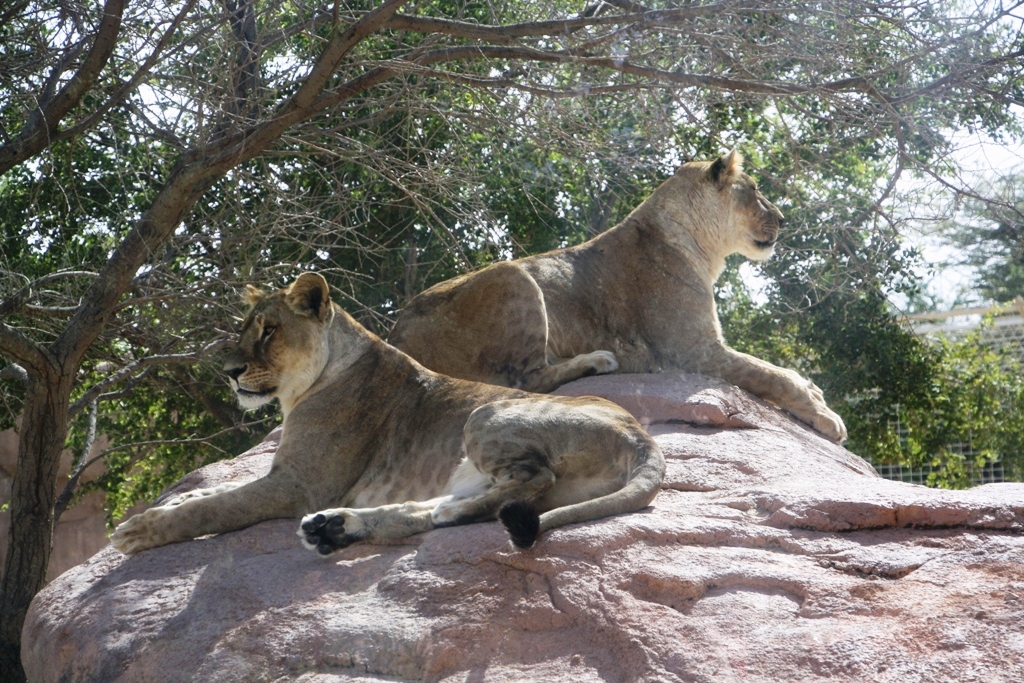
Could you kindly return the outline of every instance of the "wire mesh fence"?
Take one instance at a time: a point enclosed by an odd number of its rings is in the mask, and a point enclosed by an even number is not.
[[[919,335],[940,334],[955,338],[962,337],[981,328],[981,339],[993,347],[1024,362],[1024,297],[1018,296],[1010,303],[996,306],[954,309],[946,312],[932,312],[909,315],[908,319],[915,333]],[[986,316],[992,316],[991,324],[983,326]]]
[[[972,485],[978,485],[1005,482],[1004,464],[999,459],[985,462],[982,467],[975,464],[977,454],[970,443],[958,442],[949,446],[949,450],[964,457],[969,477]],[[881,477],[891,480],[926,485],[934,469],[930,466],[910,467],[901,465],[881,464],[870,463]],[[906,434],[900,434],[902,439]]]
[[[1002,352],[1008,359],[1015,357],[1024,365],[1024,298],[1019,296],[1011,303],[998,306],[955,309],[944,312],[932,312],[910,315],[908,319],[915,333],[921,335],[940,334],[955,338],[963,336],[980,329],[983,342]],[[979,485],[1005,481],[1003,463],[998,459],[986,462],[983,466],[976,466],[977,454],[969,438],[966,443],[958,442],[948,446],[948,450],[963,456],[972,484]],[[887,479],[917,484],[926,484],[932,471],[930,466],[914,468],[901,465],[879,464],[871,463],[880,476]],[[907,437],[905,425],[898,423],[890,424],[902,441]],[[985,324],[986,316],[992,316],[991,324]]]

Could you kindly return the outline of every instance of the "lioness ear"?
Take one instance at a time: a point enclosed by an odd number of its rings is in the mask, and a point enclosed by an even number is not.
[[[261,300],[266,295],[260,289],[248,283],[243,291],[242,297],[244,302],[249,306],[253,306]]]
[[[297,313],[303,315],[314,315],[322,321],[326,321],[332,312],[328,283],[322,276],[316,273],[307,272],[301,274],[286,290],[285,299],[290,308]]]
[[[727,154],[721,156],[713,162],[708,172],[711,179],[715,182],[721,185],[729,184],[735,180],[743,170],[743,164],[744,160],[742,154],[738,151],[734,149]]]

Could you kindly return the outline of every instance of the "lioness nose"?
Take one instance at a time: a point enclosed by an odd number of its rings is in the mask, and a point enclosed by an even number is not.
[[[230,377],[236,381],[247,369],[247,365],[241,365],[239,366],[225,367],[224,372]]]

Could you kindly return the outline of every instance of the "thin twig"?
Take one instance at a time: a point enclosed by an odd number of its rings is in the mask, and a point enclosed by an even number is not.
[[[69,477],[68,481],[55,503],[53,525],[57,523],[72,498],[80,477],[89,463],[88,458],[96,439],[97,433],[98,411],[98,401],[94,400],[90,402],[86,436],[75,467]]]
[[[72,477],[65,486],[55,506],[54,525],[74,495],[74,491],[81,476],[90,466],[112,453],[128,449],[164,445],[209,445],[209,442],[224,434],[260,425],[272,420],[275,416],[269,416],[255,421],[237,424],[205,437],[199,437],[183,439],[154,440],[130,443],[105,449],[86,461],[84,456],[88,453],[84,451]],[[90,428],[95,430],[94,422],[90,422]]]
[[[148,356],[124,367],[94,385],[69,407],[69,419],[74,417],[87,405],[104,394],[107,388],[130,377],[133,373],[141,371],[153,366],[189,363],[194,363],[201,360],[232,343],[231,338],[221,338],[210,342],[195,352],[186,354],[169,354]]]
[[[98,272],[74,270],[72,271],[58,271],[43,276],[27,284],[0,303],[0,317],[6,316],[26,305],[27,301],[33,294],[35,289],[41,285],[55,280],[79,277],[98,277]]]

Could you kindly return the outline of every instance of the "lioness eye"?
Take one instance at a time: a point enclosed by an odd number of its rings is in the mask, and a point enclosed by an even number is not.
[[[267,339],[276,331],[276,327],[271,325],[267,325],[263,327],[261,339]]]

